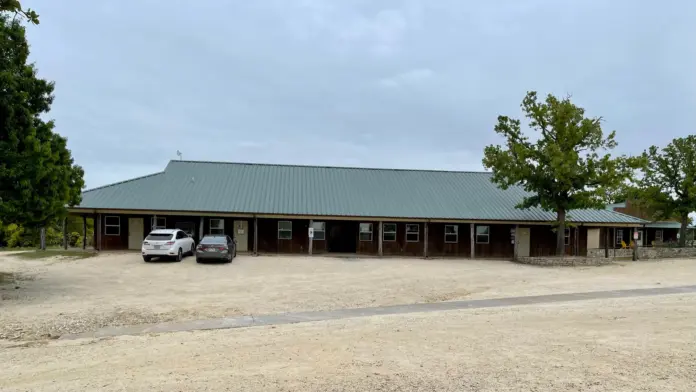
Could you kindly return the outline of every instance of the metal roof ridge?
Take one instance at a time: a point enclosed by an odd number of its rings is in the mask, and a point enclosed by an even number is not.
[[[452,170],[426,169],[385,168],[371,167],[343,166],[318,165],[298,164],[265,163],[249,162],[210,161],[186,160],[179,160],[173,159],[168,163],[167,167],[173,163],[194,163],[215,164],[238,165],[254,166],[279,167],[317,168],[330,169],[340,169],[363,170],[386,171],[422,172],[447,173],[460,173],[479,174],[492,175],[492,172],[482,171]]]

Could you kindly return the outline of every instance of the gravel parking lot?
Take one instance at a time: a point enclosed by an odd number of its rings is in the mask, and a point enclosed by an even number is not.
[[[79,260],[58,259],[26,260],[0,253],[0,272],[12,274],[19,280],[0,285],[0,340],[29,340],[54,338],[62,334],[90,331],[108,325],[126,325],[238,315],[250,315],[305,310],[317,310],[467,299],[490,298],[554,293],[684,285],[696,283],[696,260],[675,260],[656,262],[627,262],[604,267],[568,268],[542,268],[492,260],[446,260],[301,257],[239,256],[233,264],[199,265],[190,257],[180,263],[170,262],[144,263],[137,253],[105,253],[96,257]]]
[[[9,391],[378,391],[555,391],[586,392],[615,391],[693,392],[696,381],[696,295],[670,295],[646,298],[598,300],[542,305],[363,318],[301,324],[229,330],[170,333],[154,336],[128,336],[96,341],[92,340],[36,342],[24,347],[0,349],[0,390]]]

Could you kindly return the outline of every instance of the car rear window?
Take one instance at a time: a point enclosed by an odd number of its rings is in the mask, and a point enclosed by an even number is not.
[[[173,234],[167,233],[150,233],[146,238],[146,240],[152,240],[159,241],[168,240],[172,239]]]
[[[201,242],[201,243],[208,244],[226,244],[227,242],[226,237],[204,237]]]

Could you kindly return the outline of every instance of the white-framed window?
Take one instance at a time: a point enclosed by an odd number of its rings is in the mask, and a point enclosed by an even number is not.
[[[476,237],[476,243],[479,244],[489,244],[490,236],[490,227],[488,226],[477,226],[475,227]]]
[[[225,234],[224,225],[224,219],[218,218],[211,218],[209,221],[209,234],[218,235],[220,235]]]
[[[655,231],[655,242],[663,242],[663,230],[660,229]]]
[[[278,221],[278,239],[287,240],[293,239],[292,238],[292,222],[290,221]]]
[[[458,243],[458,225],[445,225],[444,234],[444,242],[447,243]]]
[[[386,242],[392,242],[396,241],[397,235],[397,227],[396,223],[384,223],[383,226],[383,241]]]
[[[166,229],[166,217],[151,217],[151,225],[152,230],[162,229]]]
[[[615,243],[618,245],[621,245],[623,241],[623,230],[617,230],[616,233]]]
[[[120,235],[120,216],[105,216],[104,221],[104,234],[111,236],[116,236]]]
[[[406,242],[419,242],[419,231],[420,225],[418,224],[406,224]]]
[[[564,232],[565,241],[564,243],[566,246],[570,245],[570,228],[565,228],[565,234]]]
[[[360,223],[359,226],[359,239],[360,241],[364,241],[371,242],[373,239],[373,224],[371,223]]]
[[[183,231],[189,236],[193,236],[195,232],[195,223],[191,222],[176,222],[174,226],[174,227]]]
[[[325,240],[325,222],[318,222],[316,221],[312,223],[312,227],[314,230],[314,235],[313,239],[316,240]]]

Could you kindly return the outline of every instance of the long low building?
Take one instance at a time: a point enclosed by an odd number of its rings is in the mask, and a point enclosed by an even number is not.
[[[491,180],[491,173],[446,171],[358,168],[190,161],[171,161],[162,172],[85,191],[80,205],[70,209],[70,213],[95,218],[95,248],[99,250],[139,249],[145,236],[154,228],[181,228],[198,240],[205,234],[226,234],[237,239],[239,252],[320,254],[327,253],[432,257],[512,258],[515,252],[520,256],[545,256],[554,254],[556,235],[552,225],[556,214],[536,208],[522,209],[515,208],[527,193],[521,188],[499,189]],[[569,211],[570,228],[565,231],[566,254],[585,255],[588,248],[604,247],[612,229],[630,229],[646,224],[644,220],[614,211],[601,209]]]

